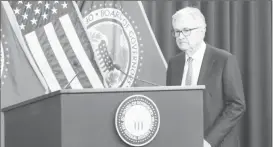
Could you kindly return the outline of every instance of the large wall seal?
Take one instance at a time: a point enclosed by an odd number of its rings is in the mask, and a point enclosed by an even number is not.
[[[103,78],[105,87],[131,87],[134,82],[134,78],[139,70],[140,56],[140,51],[141,45],[139,41],[139,37],[135,30],[136,26],[130,22],[134,22],[131,17],[129,18],[115,5],[106,7],[97,7],[84,17],[84,22],[87,27],[88,33],[91,40],[92,47],[95,57],[96,62],[99,68]],[[120,66],[121,70],[125,72],[128,76],[127,76],[112,66],[114,63]]]

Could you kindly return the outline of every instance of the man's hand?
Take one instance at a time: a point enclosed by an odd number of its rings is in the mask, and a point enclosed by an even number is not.
[[[205,140],[203,140],[203,147],[211,147],[211,145]]]

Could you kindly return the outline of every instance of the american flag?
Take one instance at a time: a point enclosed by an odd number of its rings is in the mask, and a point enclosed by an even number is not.
[[[73,80],[68,88],[76,89],[89,88],[102,88],[103,86],[99,76],[97,67],[93,61],[91,45],[86,32],[82,24],[80,13],[77,9],[76,3],[71,1],[9,1],[11,2],[6,2],[4,6],[6,10],[10,10],[9,16],[14,18],[14,23],[18,26],[18,30],[20,30],[22,37],[34,59],[51,91],[55,91],[61,89],[67,85],[78,72],[80,74]]]

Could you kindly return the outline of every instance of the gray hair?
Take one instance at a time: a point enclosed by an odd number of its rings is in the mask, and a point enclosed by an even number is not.
[[[173,13],[172,20],[173,25],[174,23],[177,19],[182,17],[185,16],[190,16],[198,23],[205,27],[206,27],[206,23],[205,18],[204,16],[198,8],[192,7],[187,7],[183,8],[179,10],[174,14]]]

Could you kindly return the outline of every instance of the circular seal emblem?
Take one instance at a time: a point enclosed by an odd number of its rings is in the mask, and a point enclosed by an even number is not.
[[[129,145],[134,146],[142,146],[146,145],[152,141],[157,134],[158,131],[160,126],[160,115],[157,107],[155,103],[149,98],[143,95],[132,95],[124,100],[120,105],[117,110],[115,120],[115,124],[118,134],[123,141]]]
[[[135,83],[134,79],[140,71],[141,61],[142,60],[141,53],[142,44],[141,41],[140,33],[135,30],[137,28],[136,24],[132,18],[122,9],[120,5],[110,3],[104,5],[100,4],[94,5],[90,12],[85,15],[84,19],[84,23],[86,24],[88,33],[97,64],[103,79],[103,83],[105,87],[130,87]],[[120,66],[117,69],[114,65]]]

